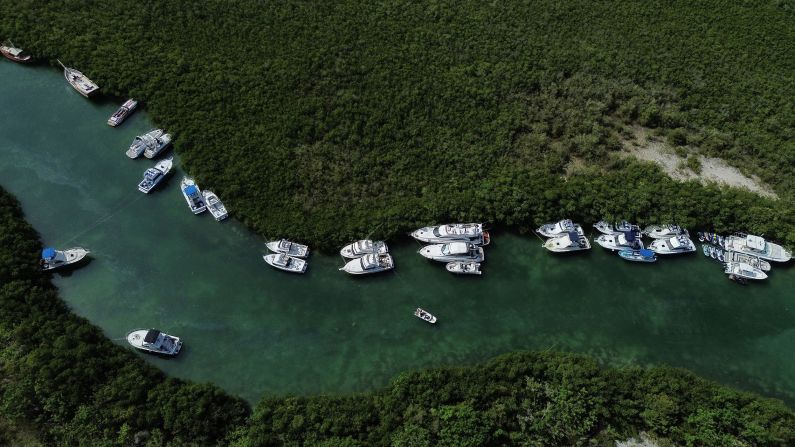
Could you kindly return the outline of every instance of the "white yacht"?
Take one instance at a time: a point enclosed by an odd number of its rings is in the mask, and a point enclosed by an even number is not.
[[[207,210],[206,204],[199,188],[192,178],[187,177],[183,177],[181,184],[181,191],[189,207],[194,214],[199,214]]]
[[[145,193],[148,193],[155,188],[158,184],[162,182],[170,172],[173,165],[173,160],[170,158],[158,162],[155,166],[146,170],[142,181],[138,184],[138,190]]]
[[[767,274],[763,272],[763,271],[748,264],[736,262],[726,262],[724,273],[747,279],[762,280],[767,278]]]
[[[554,223],[548,223],[541,226],[535,231],[545,237],[550,238],[560,236],[570,232],[576,232],[580,226],[569,219],[565,219]]]
[[[276,241],[267,242],[266,245],[269,250],[275,253],[281,253],[300,258],[304,258],[308,256],[309,252],[308,246],[301,244],[295,243],[285,239],[281,239]]]
[[[376,273],[394,269],[394,262],[392,257],[387,253],[380,254],[370,253],[358,258],[353,259],[347,262],[343,267],[339,269],[353,275],[360,275]]]
[[[675,254],[695,252],[697,248],[694,242],[685,235],[680,235],[662,239],[656,239],[647,247],[652,251],[658,254]]]
[[[725,252],[724,257],[725,262],[736,262],[748,264],[761,270],[767,272],[771,270],[771,264],[767,261],[760,258],[758,256],[741,253],[729,250]]]
[[[307,268],[307,263],[305,260],[282,253],[264,255],[263,258],[265,262],[273,267],[284,271],[303,274]]]
[[[674,236],[683,235],[688,235],[687,230],[686,230],[678,225],[672,224],[666,225],[654,225],[646,227],[643,231],[643,234],[655,239],[662,239],[669,238]]]
[[[88,250],[78,247],[62,250],[56,250],[53,248],[47,247],[42,250],[42,253],[40,263],[42,270],[47,271],[63,267],[77,263],[84,259],[90,253]]]
[[[88,99],[99,91],[99,87],[86,76],[76,69],[67,67],[58,60],[58,63],[64,68],[64,77],[76,91]]]
[[[431,324],[435,324],[437,322],[437,318],[433,315],[426,311],[421,308],[417,308],[414,313],[415,316]]]
[[[613,234],[625,232],[634,231],[640,232],[639,227],[626,221],[622,221],[614,225],[606,221],[602,220],[593,225],[595,229],[604,234]]]
[[[341,256],[345,258],[352,259],[361,257],[367,254],[375,253],[376,254],[383,254],[388,252],[388,247],[384,241],[375,241],[366,239],[354,242],[343,247],[340,251]]]
[[[136,158],[143,154],[148,158],[152,158],[169,145],[171,141],[171,137],[169,134],[165,134],[162,129],[154,129],[143,135],[136,136],[126,153],[129,158]]]
[[[635,250],[639,250],[645,248],[636,231],[628,231],[626,232],[622,232],[610,234],[603,234],[597,237],[595,241],[604,248],[614,251],[626,248],[630,248]]]
[[[483,229],[483,225],[478,223],[459,223],[455,224],[448,224],[436,226],[423,227],[411,233],[412,237],[421,242],[428,243],[463,242],[468,242],[476,245],[483,246],[488,245],[490,241],[489,233]]]
[[[468,262],[457,261],[453,262],[446,263],[446,271],[456,274],[481,275],[482,271],[480,269],[480,263],[476,262]]]
[[[202,196],[204,197],[207,208],[215,219],[216,221],[220,221],[228,217],[228,213],[225,207],[216,194],[208,190],[202,191]]]
[[[787,262],[792,258],[792,254],[780,245],[770,242],[759,236],[738,233],[727,237],[724,244],[726,250],[734,251],[751,255],[770,261],[781,262]]]
[[[582,228],[578,226],[576,231],[572,231],[564,233],[546,240],[542,246],[552,252],[572,252],[576,251],[587,250],[591,248],[590,242],[584,234]]]
[[[145,352],[169,356],[176,356],[179,352],[182,346],[182,342],[179,337],[175,337],[164,333],[156,329],[143,329],[139,330],[135,330],[127,334],[126,338],[129,344],[134,347]]]
[[[427,258],[433,260],[447,263],[456,261],[471,262],[482,262],[485,258],[483,247],[476,246],[475,244],[464,242],[450,242],[452,243],[428,245],[420,249],[418,253]]]
[[[132,99],[128,99],[108,120],[108,125],[115,127],[119,125],[137,108],[138,102]]]

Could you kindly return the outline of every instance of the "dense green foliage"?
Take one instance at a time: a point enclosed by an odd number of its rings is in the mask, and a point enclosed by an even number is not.
[[[0,377],[0,445],[164,446],[196,445],[275,446],[433,446],[562,445],[608,444],[642,431],[679,444],[706,446],[748,445],[755,446],[795,444],[795,416],[782,402],[735,391],[672,368],[606,370],[582,356],[546,353],[508,355],[476,367],[436,369],[403,374],[383,390],[361,395],[334,397],[265,397],[248,420],[248,405],[210,385],[200,385],[167,378],[128,350],[111,343],[97,328],[69,311],[35,261],[41,246],[33,229],[23,220],[19,205],[0,189]]]
[[[59,59],[86,72],[109,94],[142,98],[155,122],[176,134],[176,149],[202,184],[211,186],[227,201],[235,216],[265,235],[285,235],[326,247],[361,235],[387,236],[438,220],[475,220],[521,228],[564,216],[592,222],[602,217],[624,217],[646,222],[662,218],[720,231],[744,229],[795,243],[794,191],[795,123],[795,17],[791,1],[504,1],[500,2],[294,1],[213,0],[196,2],[66,0],[61,2],[1,0],[0,31],[45,60]],[[615,157],[630,124],[654,128],[673,143],[707,155],[719,156],[771,183],[784,199],[776,203],[735,192],[674,183],[656,170],[621,162]],[[580,163],[592,168],[571,172]],[[605,169],[615,174],[608,179],[600,175]]]

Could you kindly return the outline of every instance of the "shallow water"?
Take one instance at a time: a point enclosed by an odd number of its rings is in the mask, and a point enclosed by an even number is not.
[[[482,278],[452,276],[439,265],[420,259],[414,241],[390,243],[397,267],[395,272],[368,278],[352,278],[336,270],[342,263],[338,256],[311,256],[308,274],[299,276],[272,270],[263,263],[264,241],[233,221],[218,224],[208,215],[192,216],[179,191],[180,168],[165,187],[147,197],[135,188],[150,160],[130,160],[123,154],[133,137],[151,128],[141,110],[116,130],[104,123],[119,104],[86,100],[71,89],[57,70],[0,63],[0,185],[19,197],[27,217],[48,244],[59,247],[82,246],[92,250],[93,261],[68,275],[55,274],[54,281],[73,310],[101,327],[109,338],[124,346],[122,338],[132,328],[156,327],[185,339],[185,350],[177,359],[144,358],[174,376],[216,384],[253,402],[264,394],[334,393],[367,390],[383,385],[398,372],[421,367],[476,362],[507,351],[547,349],[587,353],[611,365],[666,363],[687,368],[727,384],[795,402],[795,320],[792,291],[795,279],[793,268],[775,265],[770,280],[743,288],[727,280],[716,263],[699,255],[664,259],[653,265],[627,263],[597,247],[583,255],[554,256],[541,249],[538,238],[496,233],[487,251]],[[439,324],[433,327],[411,316],[418,305],[439,316]],[[214,190],[223,198],[223,190],[197,182]]]

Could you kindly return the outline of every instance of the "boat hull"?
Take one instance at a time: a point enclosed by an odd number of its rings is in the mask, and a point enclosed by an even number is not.
[[[306,261],[298,258],[292,257],[288,255],[288,257],[292,258],[290,262],[292,263],[296,263],[297,268],[289,268],[279,265],[274,262],[277,257],[282,254],[270,254],[263,256],[263,260],[269,265],[274,268],[285,272],[301,274],[305,273],[308,265]]]

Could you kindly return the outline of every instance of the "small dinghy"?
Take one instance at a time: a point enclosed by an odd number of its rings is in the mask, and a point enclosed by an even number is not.
[[[21,49],[15,47],[10,40],[0,45],[0,52],[3,56],[12,61],[20,63],[26,63],[31,60],[31,56]]]
[[[480,275],[483,273],[480,269],[480,263],[476,262],[464,262],[459,261],[455,262],[451,262],[446,264],[446,271],[456,274],[476,275]]]
[[[719,249],[717,251],[717,260],[724,263],[725,259],[724,251]]]
[[[207,208],[215,219],[216,221],[220,221],[228,217],[228,213],[225,207],[216,194],[208,190],[202,191],[202,196],[204,197]]]
[[[653,225],[648,227],[643,230],[643,234],[644,234],[654,239],[667,239],[675,236],[682,235],[687,235],[687,231],[678,225],[669,224],[667,225]]]
[[[414,313],[414,315],[422,320],[427,322],[431,324],[435,324],[437,322],[437,318],[433,315],[426,311],[420,308],[417,308]]]
[[[266,242],[266,245],[269,250],[276,253],[281,253],[300,258],[304,258],[308,256],[309,252],[308,246],[292,242],[285,239],[281,239],[277,241]]]
[[[94,95],[99,91],[99,87],[81,72],[75,69],[67,67],[58,59],[58,63],[64,68],[64,77],[75,90],[86,98],[89,98]]]
[[[710,252],[710,257],[713,259],[717,259],[717,250],[714,246],[710,246],[709,248]]]
[[[128,99],[108,120],[108,125],[115,127],[119,125],[137,108],[138,102],[132,99]]]
[[[394,268],[394,262],[392,256],[386,253],[380,254],[371,253],[358,258],[353,259],[347,262],[340,270],[353,275],[361,275],[377,273],[390,270]]]
[[[623,259],[628,261],[649,263],[657,261],[656,253],[650,250],[646,249],[635,250],[629,249],[623,249],[618,251],[618,255]]]
[[[176,356],[180,351],[182,346],[182,342],[179,337],[175,337],[164,333],[156,329],[142,329],[140,330],[135,330],[127,334],[126,339],[130,345],[144,352],[168,356]]]
[[[705,244],[703,245],[702,246],[702,251],[705,257],[710,257],[710,253],[709,246]]]
[[[145,134],[136,136],[126,153],[127,157],[134,159],[143,154],[148,158],[152,158],[159,153],[171,143],[171,135],[167,134],[161,129],[153,129]]]
[[[743,278],[757,280],[762,280],[767,278],[767,275],[763,271],[748,264],[735,262],[730,262],[725,264],[725,268],[724,273]]]
[[[388,252],[388,247],[384,241],[375,241],[367,239],[365,240],[360,240],[344,246],[340,251],[341,256],[345,258],[352,259],[358,258],[368,254],[383,254]]]
[[[723,236],[717,235],[717,241],[718,239],[717,245],[722,248],[724,247],[725,239]]]
[[[86,256],[90,253],[88,250],[78,247],[62,250],[57,250],[49,247],[42,250],[40,264],[43,271],[53,270],[77,263],[86,258]]]
[[[697,235],[698,241],[703,243],[705,241],[704,234],[703,232],[697,232]]]
[[[173,160],[170,158],[158,162],[155,166],[146,170],[142,181],[138,184],[138,190],[147,194],[163,181],[170,172],[173,165]]]
[[[193,213],[197,215],[207,210],[206,204],[198,186],[192,178],[184,177],[181,182],[181,191],[189,207]]]
[[[266,263],[277,269],[293,273],[304,274],[307,268],[307,261],[282,253],[272,254],[264,255],[263,258]]]
[[[420,249],[418,253],[424,257],[432,260],[446,263],[455,261],[472,262],[483,262],[485,258],[484,248],[471,243],[463,242],[451,242],[453,243],[429,245]]]

